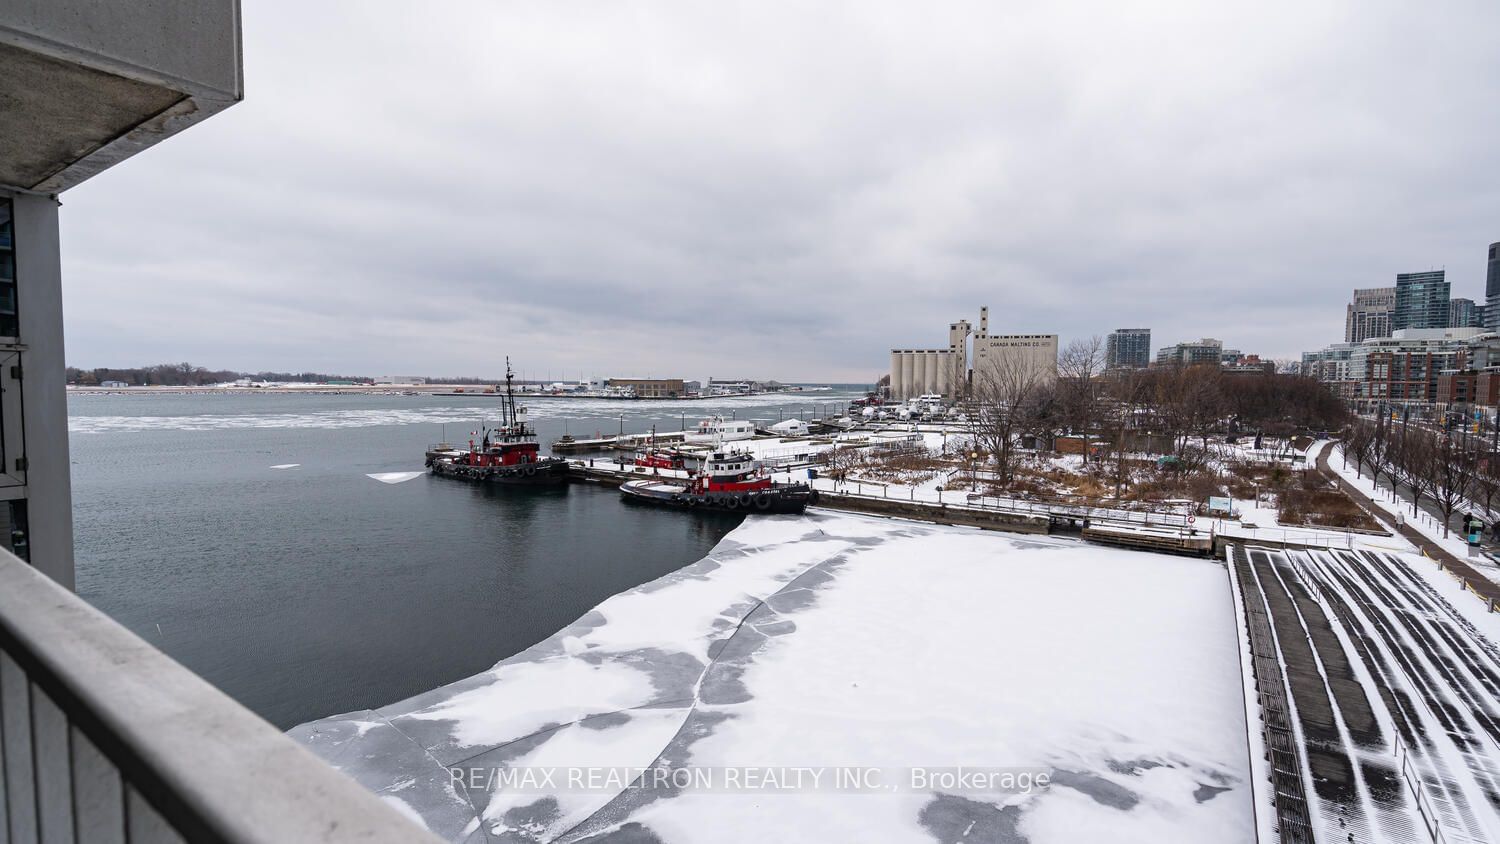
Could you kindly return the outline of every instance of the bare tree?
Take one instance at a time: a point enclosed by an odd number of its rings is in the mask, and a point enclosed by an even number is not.
[[[1105,365],[1104,340],[1097,335],[1072,341],[1062,351],[1058,359],[1057,397],[1063,420],[1072,431],[1084,437],[1083,461],[1086,465],[1089,459],[1088,436],[1095,431],[1099,415],[1099,377]]]
[[[1136,426],[1136,422],[1142,411],[1142,405],[1146,398],[1148,387],[1148,376],[1143,371],[1131,369],[1113,371],[1105,378],[1107,397],[1102,406],[1103,423],[1111,437],[1115,454],[1115,498],[1121,498],[1128,475],[1126,457],[1126,432]]]
[[[1394,479],[1407,485],[1411,492],[1412,515],[1416,517],[1422,498],[1433,491],[1434,481],[1432,466],[1433,460],[1433,444],[1430,437],[1419,430],[1413,431],[1404,425],[1394,438],[1395,448],[1390,452],[1395,471]]]
[[[1344,438],[1342,450],[1346,466],[1350,457],[1354,459],[1357,477],[1362,475],[1367,463],[1370,459],[1373,446],[1373,424],[1365,420],[1357,420],[1349,429]]]
[[[975,381],[971,401],[970,423],[974,439],[995,460],[997,479],[1002,483],[1010,483],[1016,456],[1016,437],[1025,430],[1038,396],[1052,382],[1051,374],[1022,355],[1001,355],[990,359],[973,375]]]
[[[858,449],[845,445],[840,446],[836,444],[834,448],[826,452],[829,476],[839,481],[845,481],[852,470],[863,464],[865,455]]]
[[[1378,491],[1381,476],[1393,477],[1394,470],[1392,456],[1396,441],[1392,433],[1393,425],[1382,415],[1377,419],[1370,434],[1368,454],[1372,481]]]
[[[1450,434],[1443,433],[1435,435],[1425,435],[1433,441],[1429,451],[1429,473],[1432,478],[1431,493],[1435,503],[1443,515],[1444,537],[1448,535],[1450,522],[1459,506],[1467,503],[1467,495],[1472,485],[1478,457],[1472,450],[1464,447]]]
[[[1481,454],[1475,451],[1474,469],[1471,479],[1471,493],[1475,501],[1483,504],[1486,519],[1493,519],[1495,499],[1500,498],[1500,467],[1488,454]]]

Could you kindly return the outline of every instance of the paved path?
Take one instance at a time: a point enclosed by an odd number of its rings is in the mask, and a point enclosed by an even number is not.
[[[1448,551],[1409,524],[1404,523],[1396,526],[1401,535],[1419,548],[1429,557],[1442,563],[1446,568],[1460,576],[1468,587],[1489,601],[1500,602],[1500,585],[1488,579],[1467,562]],[[1371,498],[1345,479],[1329,466],[1329,455],[1332,449],[1332,443],[1328,443],[1319,454],[1316,462],[1319,470],[1336,482],[1343,491],[1378,519],[1390,524],[1391,518]]]

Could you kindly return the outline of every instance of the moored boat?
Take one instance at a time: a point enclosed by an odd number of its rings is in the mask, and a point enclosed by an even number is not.
[[[725,442],[754,438],[756,428],[752,422],[745,420],[726,420],[720,415],[701,421],[695,430],[686,433],[683,438],[687,443],[719,445]]]
[[[568,474],[567,461],[561,458],[541,455],[534,429],[528,424],[526,407],[516,407],[512,383],[513,374],[507,357],[506,391],[502,405],[502,422],[497,428],[483,428],[471,435],[481,440],[470,439],[467,450],[452,452],[429,452],[428,461],[432,474],[476,482],[518,485],[557,483],[565,481]]]
[[[777,484],[757,466],[749,454],[716,452],[706,459],[701,470],[685,482],[644,479],[624,482],[619,489],[626,500],[689,509],[705,509],[753,513],[799,513],[816,500],[816,494],[808,484]]]

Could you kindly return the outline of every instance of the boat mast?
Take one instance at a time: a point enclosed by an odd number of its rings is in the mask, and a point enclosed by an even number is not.
[[[513,373],[508,356],[506,356],[506,398],[502,405],[502,410],[504,417],[503,424],[508,430],[514,423],[515,415],[513,385]]]

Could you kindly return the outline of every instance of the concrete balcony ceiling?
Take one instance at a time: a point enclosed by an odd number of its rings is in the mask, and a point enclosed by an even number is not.
[[[238,3],[233,0],[137,0],[128,4],[79,0],[9,0],[0,11],[0,186],[44,193],[57,193],[229,106],[243,97]]]

